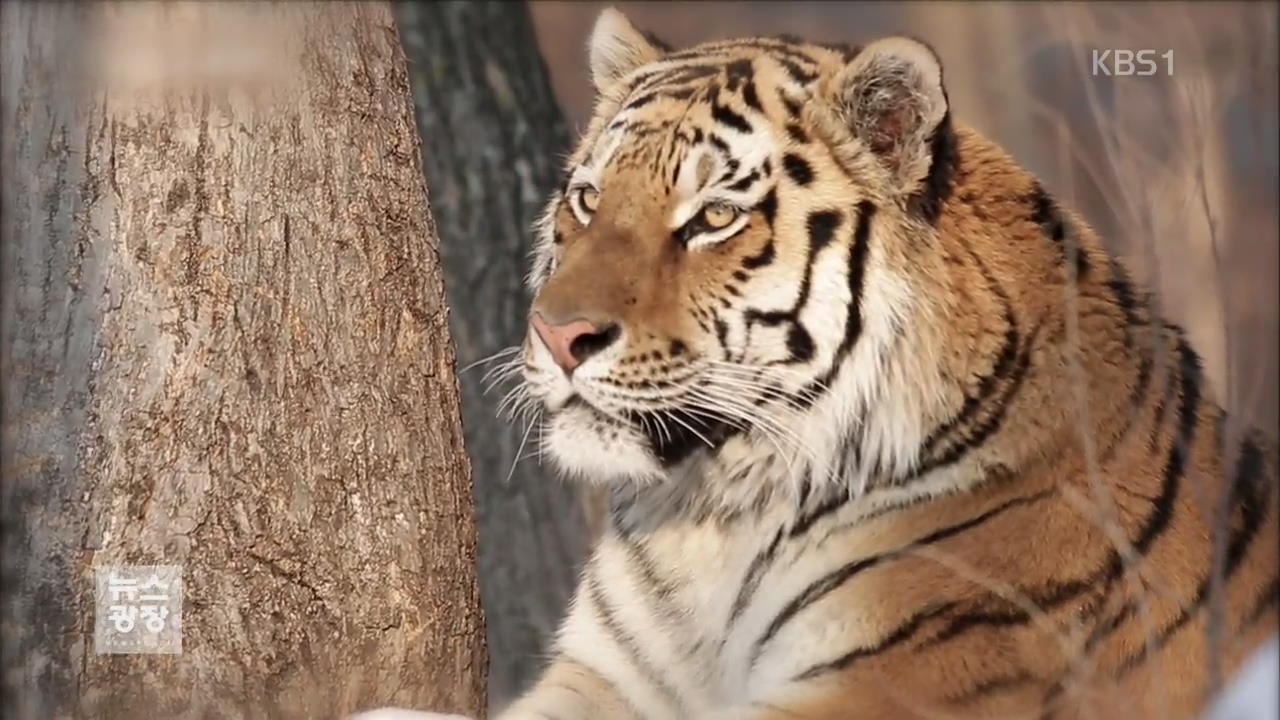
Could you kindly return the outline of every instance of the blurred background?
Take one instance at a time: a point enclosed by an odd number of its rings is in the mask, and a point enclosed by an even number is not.
[[[638,25],[678,48],[725,36],[791,34],[815,40],[861,44],[885,34],[904,33],[923,39],[939,51],[955,118],[995,140],[1042,179],[1052,193],[1084,216],[1140,279],[1159,291],[1165,316],[1185,326],[1204,361],[1214,391],[1237,420],[1277,433],[1278,282],[1277,7],[1275,3],[1096,3],[656,2],[615,4]],[[396,9],[413,81],[433,212],[438,225],[461,368],[520,342],[528,300],[521,282],[532,222],[572,140],[589,120],[592,92],[586,67],[585,39],[603,3],[583,2],[401,4]],[[590,503],[538,465],[523,425],[494,420],[502,392],[484,394],[484,363],[462,375],[466,429],[473,462],[480,527],[481,590],[488,619],[491,660],[490,704],[501,707],[536,675],[547,638],[554,629],[592,532]],[[1156,50],[1160,72],[1150,77],[1094,76],[1093,51]],[[1164,59],[1172,51],[1172,75]]]

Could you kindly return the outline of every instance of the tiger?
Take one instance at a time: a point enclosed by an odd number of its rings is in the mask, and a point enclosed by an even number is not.
[[[920,40],[894,35],[856,48],[761,36],[672,49],[609,8],[598,17],[588,43],[595,112],[538,224],[528,282],[534,294],[520,359],[522,399],[538,416],[541,451],[562,472],[608,493],[608,517],[537,684],[498,716],[502,720],[883,720],[903,718],[1195,718],[1246,658],[1277,632],[1277,454],[1273,440],[1256,430],[1233,431],[1183,330],[1159,316],[1153,300],[1080,219],[996,144],[952,119],[939,56]],[[457,717],[386,710],[366,717]]]

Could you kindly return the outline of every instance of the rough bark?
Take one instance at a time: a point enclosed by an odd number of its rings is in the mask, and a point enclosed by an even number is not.
[[[529,302],[523,283],[532,236],[530,227],[559,175],[568,135],[548,80],[526,4],[507,2],[402,3],[395,6],[410,69],[419,126],[424,137],[449,137],[451,142],[424,146],[424,163],[440,239],[460,366],[466,366],[522,341]],[[480,365],[461,376],[464,425],[475,476],[475,497],[478,510],[480,582],[490,651],[490,702],[499,707],[530,682],[541,664],[545,644],[563,613],[589,538],[576,490],[555,478],[549,467],[537,463],[536,436],[525,437],[527,425],[498,418],[497,408],[507,384],[485,395],[483,376],[492,365]]]
[[[404,57],[387,4],[73,4],[3,3],[3,289],[0,322],[3,403],[4,601],[3,614],[6,718],[325,718],[356,708],[393,704],[475,713],[483,707],[484,644],[474,567],[475,546],[469,467],[461,435],[454,361]],[[122,563],[183,565],[186,596],[182,655],[99,655],[93,649],[93,568]]]

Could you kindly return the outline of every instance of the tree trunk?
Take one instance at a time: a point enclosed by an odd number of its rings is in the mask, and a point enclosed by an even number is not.
[[[410,67],[419,127],[424,137],[449,137],[451,142],[426,145],[423,154],[441,246],[460,365],[467,366],[522,341],[530,299],[523,284],[532,237],[531,227],[558,178],[568,136],[538,48],[527,4],[507,2],[398,3],[395,9]],[[589,540],[576,490],[537,462],[535,430],[526,436],[527,425],[498,418],[498,403],[508,385],[501,384],[486,396],[484,374],[497,363],[479,365],[461,376],[464,425],[475,477],[475,498],[478,512],[480,581],[490,653],[490,703],[501,707],[536,677],[546,643],[562,616]]]
[[[453,353],[402,50],[387,4],[80,4],[3,3],[3,293],[0,297],[2,420],[5,717],[20,718],[322,718],[386,703],[476,714],[483,706],[484,645],[474,566],[475,545],[469,468],[461,433]],[[179,564],[184,584],[181,655],[96,654],[94,569],[119,564]]]

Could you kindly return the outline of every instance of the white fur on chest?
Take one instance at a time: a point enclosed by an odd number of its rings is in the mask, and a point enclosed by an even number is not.
[[[823,648],[853,641],[867,633],[863,621],[839,602],[820,602],[798,614],[762,648],[757,644],[773,620],[802,590],[859,553],[856,532],[827,537],[825,531],[791,538],[783,527],[782,516],[723,526],[713,522],[668,525],[641,535],[620,536],[612,532],[600,543],[559,639],[559,650],[603,674],[651,719],[695,716],[752,701],[814,664],[830,659]],[[768,557],[754,582],[745,582],[762,552]],[[609,617],[603,618],[595,600],[605,598]],[[840,522],[840,513],[829,518],[834,525]],[[735,615],[734,605],[746,601]]]

